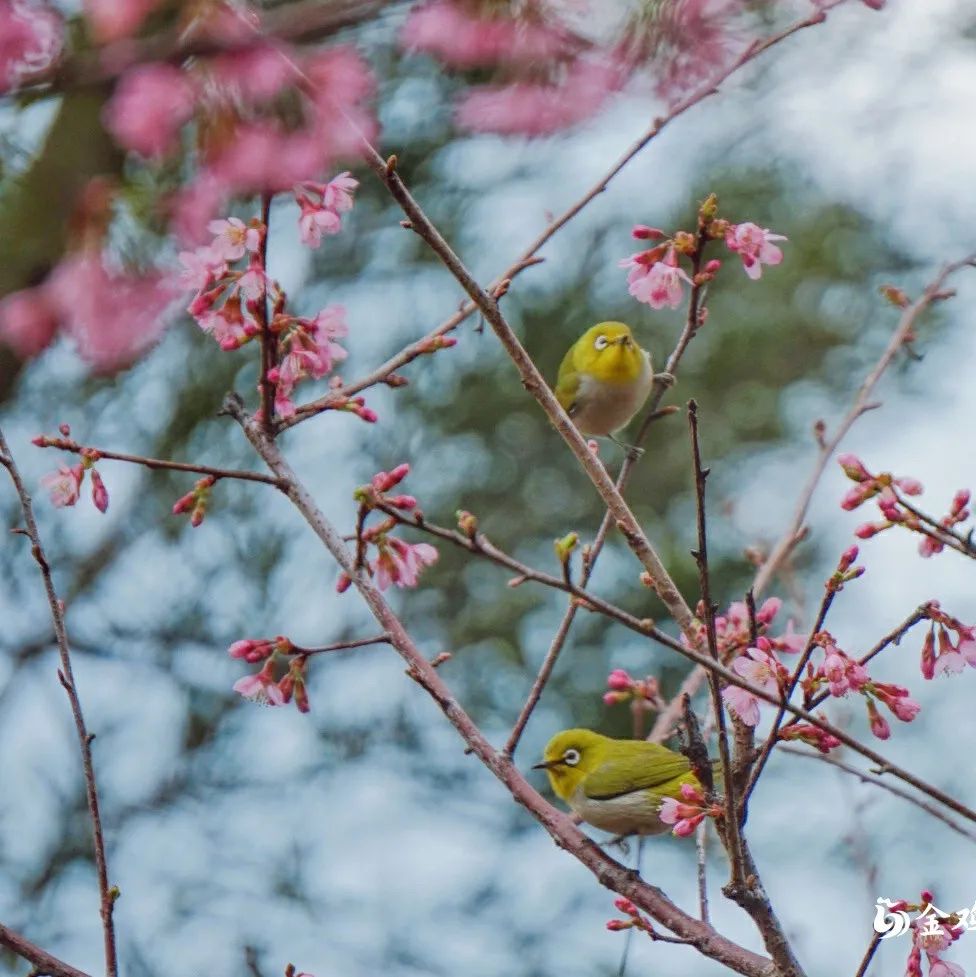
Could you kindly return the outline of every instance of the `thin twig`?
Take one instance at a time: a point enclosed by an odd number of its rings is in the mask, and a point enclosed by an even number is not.
[[[855,975],[855,977],[865,977],[868,969],[882,938],[881,934],[875,933],[872,938],[868,947]]]
[[[77,454],[92,454],[96,460],[113,460],[137,465],[153,470],[167,470],[212,476],[217,479],[233,479],[265,483],[280,489],[278,479],[263,473],[179,462],[101,449],[81,444],[69,438],[44,438],[43,442],[35,442],[38,447],[53,448]]]
[[[863,782],[877,786],[919,808],[943,823],[952,830],[971,841],[976,842],[976,833],[957,823],[933,805],[915,796],[909,792],[870,772],[862,770],[831,755],[826,755],[787,744],[780,747],[781,752],[824,762],[858,778]]]
[[[34,965],[34,973],[46,975],[50,977],[90,977],[92,976],[66,963],[32,943],[18,933],[0,923],[0,946],[4,947],[24,960]]]
[[[20,503],[25,525],[24,531],[31,543],[31,552],[40,570],[47,598],[60,659],[58,678],[68,697],[80,748],[88,809],[92,826],[95,865],[100,897],[100,913],[102,922],[106,977],[117,977],[118,972],[113,910],[118,893],[109,883],[106,853],[91,746],[94,736],[87,729],[73,673],[63,607],[55,589],[50,565],[45,555],[31,500],[2,431],[0,429],[0,463],[7,469]]]
[[[697,548],[692,554],[699,569],[699,583],[704,616],[708,651],[714,662],[719,662],[715,620],[716,607],[712,598],[708,560],[705,488],[709,470],[702,466],[698,426],[697,402],[690,400],[687,408],[691,443],[696,506]],[[745,871],[742,858],[742,847],[733,780],[724,705],[718,678],[714,671],[709,671],[709,680],[724,783],[725,807],[723,839],[729,855],[733,884],[741,889],[745,884]],[[684,700],[687,710],[690,698]]]
[[[259,384],[261,399],[261,417],[266,428],[270,433],[275,431],[275,408],[276,386],[270,375],[277,362],[277,337],[271,328],[272,316],[269,307],[269,295],[267,271],[268,265],[268,248],[270,233],[270,218],[272,194],[265,191],[261,198],[261,213],[260,218],[264,228],[261,237],[258,255],[262,276],[262,291],[257,307],[256,319],[260,328],[261,356],[261,370]]]
[[[391,644],[391,639],[389,634],[384,633],[373,637],[341,641],[322,646],[310,647],[292,646],[288,654],[295,656],[306,657],[314,655],[354,649],[377,644]]]

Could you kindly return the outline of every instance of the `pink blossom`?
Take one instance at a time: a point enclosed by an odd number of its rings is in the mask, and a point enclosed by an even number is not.
[[[629,293],[639,301],[647,304],[653,309],[660,309],[667,306],[673,309],[678,307],[683,298],[683,283],[691,283],[690,277],[677,265],[677,257],[673,249],[670,249],[664,259],[648,264],[645,258],[646,252],[634,255],[620,262],[620,266],[631,268],[628,277]]]
[[[182,288],[198,292],[202,292],[227,273],[227,264],[223,257],[213,248],[209,246],[203,246],[191,251],[183,251],[178,254],[178,258],[184,268],[179,276],[179,283]]]
[[[239,296],[230,296],[219,310],[209,310],[195,318],[202,331],[211,334],[222,350],[229,351],[236,349],[245,344],[260,332],[260,327],[251,319],[243,314]]]
[[[100,256],[81,252],[64,259],[53,271],[45,286],[46,295],[78,347],[80,355],[98,371],[109,372],[129,364],[155,344],[166,327],[174,293],[172,283],[155,272],[138,276],[108,269]]]
[[[240,218],[232,218],[213,220],[208,225],[208,230],[215,236],[211,248],[213,255],[230,262],[236,261],[243,257],[246,251],[257,252],[261,246],[262,234],[259,228],[246,226]]]
[[[894,479],[894,483],[907,495],[912,496],[916,496],[920,495],[924,492],[924,488],[921,482],[915,478],[907,477],[902,477]]]
[[[327,148],[323,134],[312,128],[288,131],[278,124],[267,120],[238,124],[232,136],[209,161],[209,170],[233,192],[245,193],[282,191],[321,172],[327,162]]]
[[[343,171],[326,184],[307,182],[299,184],[294,188],[295,198],[301,209],[299,225],[302,242],[313,249],[319,247],[323,235],[335,235],[341,230],[341,214],[352,209],[354,203],[352,195],[359,182],[351,177],[348,171]]]
[[[800,740],[813,746],[822,754],[827,755],[832,750],[842,745],[840,740],[818,727],[808,723],[790,723],[780,729],[777,737],[782,740]]]
[[[400,45],[408,50],[425,52],[452,66],[462,68],[497,64],[503,62],[528,62],[547,61],[558,55],[567,46],[563,34],[539,20],[517,19],[505,14],[479,16],[468,12],[463,4],[452,0],[432,0],[412,9],[400,33]]]
[[[706,816],[713,816],[721,812],[713,806],[707,807],[702,793],[694,784],[685,783],[680,786],[681,800],[671,797],[664,798],[659,809],[659,817],[663,823],[674,825],[672,833],[677,836],[682,837],[690,835]]]
[[[92,501],[96,508],[104,514],[109,506],[109,498],[107,490],[99,473],[96,469],[92,468],[90,472],[92,484]]]
[[[316,207],[303,201],[301,205],[301,214],[299,220],[300,237],[303,244],[314,249],[320,246],[323,235],[330,236],[338,234],[341,229],[341,218],[338,213],[326,208]]]
[[[619,691],[626,691],[631,689],[634,685],[634,681],[630,675],[624,669],[614,669],[609,675],[607,679],[607,685],[609,689]]]
[[[762,625],[769,626],[781,608],[782,604],[782,600],[777,597],[769,597],[756,612],[756,621],[758,625]]]
[[[750,278],[755,280],[761,277],[763,265],[777,266],[783,259],[782,250],[771,242],[788,239],[785,236],[771,233],[768,229],[763,229],[750,221],[740,224],[731,226],[726,235],[726,245],[730,250],[739,254],[745,271]]]
[[[43,476],[40,481],[42,486],[48,490],[51,503],[57,508],[75,506],[80,496],[80,489],[84,475],[84,470],[81,464],[71,467],[61,464],[56,472],[49,473]]]
[[[281,705],[285,703],[285,698],[274,677],[274,657],[268,659],[264,667],[257,673],[243,677],[234,683],[233,690],[245,698],[266,703],[272,705]]]
[[[782,667],[772,656],[757,648],[749,648],[745,655],[740,655],[732,661],[731,666],[734,671],[755,686],[773,694],[777,693],[779,689],[777,675]],[[753,726],[757,725],[760,717],[759,706],[760,700],[753,692],[730,684],[722,692],[722,697],[731,712],[748,725]]]
[[[920,541],[918,545],[918,552],[924,558],[929,558],[936,554],[941,553],[944,549],[944,544],[931,536],[925,535]]]
[[[182,243],[196,246],[207,240],[207,225],[225,206],[231,191],[211,169],[204,168],[197,172],[196,177],[169,198],[169,213],[170,227]]]
[[[104,110],[104,125],[120,145],[145,157],[157,158],[165,155],[176,146],[179,129],[193,116],[195,104],[195,92],[185,72],[171,65],[160,63],[136,65],[124,74]]]
[[[293,61],[287,51],[273,43],[262,42],[245,49],[220,54],[210,60],[210,71],[225,95],[229,92],[248,102],[266,102],[272,99],[284,89],[296,83],[301,76],[298,67]]]
[[[33,72],[46,68],[60,55],[63,42],[63,24],[56,12],[44,3],[30,3],[25,0],[0,0],[0,92],[7,91]]]
[[[928,977],[965,977],[965,970],[958,964],[930,955],[929,960],[930,967],[929,968]],[[874,3],[868,3],[869,6],[874,6]],[[875,7],[875,9],[880,9],[880,7]]]
[[[34,357],[44,350],[54,340],[59,322],[42,288],[29,288],[12,293],[0,301],[0,339],[20,357],[26,359]]]
[[[437,561],[439,554],[434,547],[427,543],[408,544],[396,537],[390,536],[385,541],[378,544],[379,554],[371,566],[376,576],[378,586],[382,591],[392,584],[402,588],[416,586],[419,575],[424,566],[431,565]]]
[[[97,42],[102,43],[119,40],[130,36],[136,32],[150,11],[159,5],[159,0],[84,0],[83,6],[93,37]]]
[[[388,472],[384,471],[380,471],[373,476],[370,483],[375,490],[380,493],[385,493],[397,485],[409,474],[410,468],[409,463],[401,463]]]
[[[271,282],[256,256],[252,256],[248,269],[238,277],[234,289],[247,299],[253,302],[262,298],[270,288]]]

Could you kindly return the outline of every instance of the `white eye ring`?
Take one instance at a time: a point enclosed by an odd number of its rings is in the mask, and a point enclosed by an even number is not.
[[[606,349],[609,344],[609,341],[606,336],[600,335],[595,338],[594,345],[595,349],[600,350]]]
[[[570,748],[566,750],[563,755],[563,762],[569,766],[573,766],[577,765],[580,759],[580,754],[578,750]]]

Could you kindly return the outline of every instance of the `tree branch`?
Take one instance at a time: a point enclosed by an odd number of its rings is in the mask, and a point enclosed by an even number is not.
[[[48,977],[90,977],[92,976],[62,961],[29,941],[23,936],[0,923],[0,945],[6,948],[21,958],[34,965],[34,973],[39,976],[44,975]]]
[[[99,891],[106,973],[107,977],[117,977],[118,969],[113,914],[114,903],[118,893],[109,883],[105,846],[91,746],[94,735],[87,730],[73,673],[63,608],[54,586],[51,569],[44,551],[30,498],[2,431],[0,429],[0,464],[7,469],[20,503],[25,525],[23,532],[30,540],[32,554],[40,570],[52,620],[60,661],[58,677],[68,696],[80,748],[88,809],[92,825],[95,864]]]

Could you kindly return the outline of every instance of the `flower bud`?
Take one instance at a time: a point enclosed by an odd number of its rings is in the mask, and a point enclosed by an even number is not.
[[[891,304],[898,308],[906,308],[910,303],[908,296],[903,290],[893,285],[886,284],[879,287],[880,294]]]
[[[634,685],[634,681],[627,671],[623,669],[614,669],[609,675],[607,679],[607,687],[613,690],[626,691],[632,689]]]
[[[578,544],[579,540],[579,534],[575,531],[569,533],[561,539],[554,541],[554,547],[557,557],[562,564],[567,564],[571,554]]]
[[[660,240],[666,237],[665,232],[657,228],[644,225],[635,225],[632,229],[632,235],[635,239],[642,240]]]
[[[860,482],[873,478],[862,462],[856,455],[850,453],[845,453],[837,456],[837,461],[841,466],[848,478],[856,482]]]
[[[351,585],[352,581],[350,576],[344,572],[341,572],[337,580],[336,587],[336,592],[340,594],[345,593]]]
[[[106,513],[109,503],[109,498],[107,490],[98,471],[92,468],[90,472],[92,483],[92,497],[93,503],[97,509],[103,513]]]
[[[710,275],[713,275],[721,268],[722,264],[721,260],[717,259],[710,259],[705,265],[703,271]]]
[[[70,438],[71,434],[70,426],[66,423],[61,423],[58,428],[59,432],[66,438]]]
[[[458,527],[469,539],[474,539],[478,529],[478,518],[471,513],[465,510],[457,510],[456,516]]]

